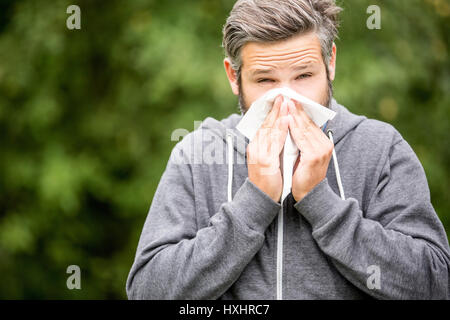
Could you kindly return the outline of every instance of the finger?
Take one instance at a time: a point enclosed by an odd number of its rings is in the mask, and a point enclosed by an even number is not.
[[[294,101],[295,105],[294,104],[295,108],[291,110],[300,117],[296,120],[303,120],[303,122],[307,130],[311,132],[315,137],[320,138],[321,133],[323,133],[322,131],[307,114],[304,109],[302,105],[302,104],[297,101]]]
[[[279,137],[278,135],[278,140],[279,148],[278,152],[282,152],[281,151],[283,147],[289,131],[289,120],[287,116],[288,114],[288,106],[287,101],[283,101],[283,102],[280,108],[279,118],[280,120],[277,127],[280,133]]]
[[[263,156],[264,154],[268,154],[269,148],[268,142],[267,140],[270,136],[269,132],[270,130],[271,129],[267,128],[260,127],[257,131],[254,138],[250,143],[249,145],[252,145],[252,148],[253,154],[257,154]]]
[[[283,113],[287,115],[287,106],[283,100],[282,96],[278,96],[274,102],[274,106],[263,124],[259,130],[259,140],[266,145],[265,151],[267,151],[270,155],[271,149],[272,139],[276,131],[273,129],[277,127],[277,121],[279,118],[280,110],[283,106]]]
[[[295,144],[296,144],[300,151],[304,153],[314,152],[314,149],[309,139],[307,139],[304,129],[302,130],[295,121],[293,115],[289,113],[288,117],[289,121],[289,128],[290,132]]]
[[[279,117],[279,112],[283,101],[282,96],[278,96],[274,101],[274,105],[272,109],[267,116],[261,127],[257,131],[254,143],[259,155],[266,158],[271,156],[272,149],[271,144],[274,133],[274,129],[276,121]],[[283,106],[283,113],[287,115],[287,106]]]
[[[271,128],[274,126],[275,122],[278,117],[280,108],[283,100],[282,97],[283,96],[277,96],[273,104],[273,106],[262,125],[263,128]]]
[[[289,120],[287,115],[286,115],[277,119],[276,124],[275,131],[273,135],[271,136],[273,137],[272,144],[272,151],[277,155],[279,155],[284,147],[285,141],[287,137],[289,126]]]
[[[297,157],[294,165],[293,172],[295,172],[296,171],[299,164],[301,160],[301,153],[300,151]]]
[[[304,117],[302,117],[301,112],[298,111],[294,103],[295,102],[290,101],[288,105],[289,113],[292,114],[296,125],[297,125],[305,139],[310,143],[312,149],[317,149],[320,143],[322,143],[317,136],[318,134],[314,130],[315,124],[306,116],[311,122],[310,122]]]
[[[288,133],[289,126],[288,117],[287,119],[288,110],[287,101],[283,101],[280,107],[279,116],[275,123],[274,129],[272,130],[271,135],[273,147],[273,151],[278,154],[280,153],[283,147]]]
[[[313,134],[317,140],[318,143],[322,144],[326,144],[330,141],[322,129],[318,126],[312,120],[306,113],[300,102],[294,101],[296,105],[296,109],[300,116],[301,117],[307,121],[308,125],[308,130],[310,130]]]
[[[275,124],[276,131],[274,135],[275,140],[279,140],[277,142],[281,144],[280,148],[280,152],[282,148],[283,148],[285,140],[287,136],[289,128],[289,122],[287,117],[288,113],[288,105],[286,100],[284,100],[280,106],[279,117],[277,120],[276,125]]]
[[[279,116],[280,117],[287,116],[288,114],[288,101],[283,99],[283,101],[280,107]]]

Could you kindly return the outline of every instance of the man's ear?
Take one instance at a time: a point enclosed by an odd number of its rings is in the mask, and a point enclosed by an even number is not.
[[[237,73],[232,67],[231,62],[229,58],[225,58],[224,61],[224,65],[227,76],[228,79],[233,93],[236,95],[240,94],[239,93],[239,87],[238,82]]]
[[[331,81],[333,81],[335,77],[336,59],[336,51],[337,49],[335,43],[333,43],[332,49],[332,53],[330,59],[328,68],[329,70],[329,76]]]

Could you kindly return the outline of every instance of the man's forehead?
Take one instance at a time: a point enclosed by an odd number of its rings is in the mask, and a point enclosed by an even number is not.
[[[298,63],[302,64],[311,63],[320,63],[322,59],[320,42],[316,34],[311,32],[312,33],[302,34],[282,41],[261,43],[259,42],[250,42],[243,46],[241,53],[242,63],[250,67],[258,65],[261,67],[276,67],[283,63],[294,64]]]

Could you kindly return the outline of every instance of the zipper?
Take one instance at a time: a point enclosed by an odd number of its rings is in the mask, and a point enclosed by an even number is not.
[[[276,300],[283,300],[282,290],[283,288],[282,284],[283,278],[283,238],[284,234],[283,209],[283,196],[282,196],[280,213],[279,211],[277,222],[277,250],[276,273]],[[323,131],[325,132],[325,128],[327,127],[328,121],[324,125]],[[343,191],[340,196],[343,198]],[[332,142],[332,136],[330,136]],[[333,153],[335,152],[333,148]],[[335,153],[334,156],[335,159]],[[337,166],[337,164],[334,165]]]
[[[281,209],[278,215],[277,226],[277,252],[276,275],[276,300],[282,300],[282,279],[283,273],[282,275],[283,267],[283,200],[281,204]]]

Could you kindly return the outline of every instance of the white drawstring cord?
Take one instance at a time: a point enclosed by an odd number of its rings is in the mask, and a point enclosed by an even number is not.
[[[227,133],[226,138],[227,147],[228,167],[228,179],[227,192],[227,196],[228,202],[232,202],[232,191],[233,171],[233,137],[231,133]]]
[[[334,142],[332,134],[332,131],[329,129],[327,132],[330,139],[333,144],[333,149],[332,154],[333,160],[336,176],[338,186],[340,194],[342,200],[346,200],[345,199],[344,191],[342,183],[336,154],[334,146]]]

